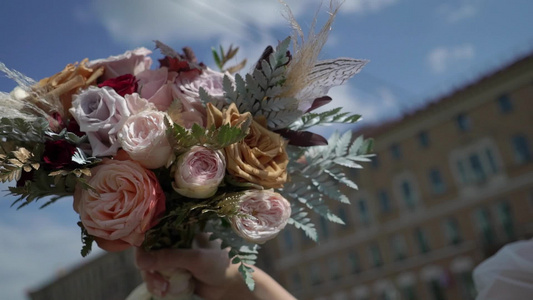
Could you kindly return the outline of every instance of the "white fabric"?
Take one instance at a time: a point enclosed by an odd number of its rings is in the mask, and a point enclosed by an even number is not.
[[[506,245],[493,256],[484,261],[474,269],[473,277],[478,293],[477,300],[505,300],[509,299],[516,300],[529,300],[533,299],[533,240],[516,242]]]

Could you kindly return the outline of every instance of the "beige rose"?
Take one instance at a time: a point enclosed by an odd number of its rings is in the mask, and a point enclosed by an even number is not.
[[[64,69],[64,70],[50,77],[45,78],[39,81],[35,87],[38,91],[42,91],[45,93],[45,97],[59,98],[63,107],[62,116],[64,117],[72,105],[72,96],[81,88],[85,88],[96,83],[97,78],[101,76],[104,72],[104,68],[102,67],[96,69],[88,68],[86,65],[89,59],[84,59],[80,64],[68,64]]]
[[[227,169],[230,174],[249,182],[255,183],[268,188],[280,188],[287,180],[287,172],[288,156],[286,150],[286,141],[279,135],[267,129],[265,120],[257,118],[252,123],[248,135],[241,141],[224,148],[226,154],[227,162]],[[240,114],[234,103],[222,112],[212,105],[208,103],[207,122],[207,129],[214,124],[217,128],[225,124],[237,125],[250,117],[250,113],[246,113]]]

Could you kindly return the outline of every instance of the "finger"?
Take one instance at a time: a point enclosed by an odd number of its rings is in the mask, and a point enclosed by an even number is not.
[[[194,249],[200,248],[209,249],[220,249],[221,245],[221,240],[218,239],[214,240],[210,240],[210,237],[211,233],[201,233],[196,235],[191,248]]]
[[[162,275],[157,272],[151,271],[141,271],[141,275],[144,281],[149,292],[155,295],[160,297],[164,297],[167,292],[169,287],[169,283]]]

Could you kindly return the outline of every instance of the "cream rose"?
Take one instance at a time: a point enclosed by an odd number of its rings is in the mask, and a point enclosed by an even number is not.
[[[245,181],[255,183],[268,188],[280,188],[287,180],[287,174],[288,156],[286,150],[286,141],[279,135],[267,129],[264,120],[257,119],[251,123],[249,134],[241,141],[224,148],[228,164],[227,169],[230,174]],[[209,103],[208,105],[207,120],[207,128],[214,125],[218,128],[224,124],[237,125],[250,116],[249,113],[240,114],[233,102],[227,109],[222,112]]]
[[[128,153],[132,160],[139,162],[144,167],[150,169],[155,169],[164,166],[167,162],[172,153],[172,149],[166,135],[166,126],[164,121],[167,117],[165,113],[158,111],[153,111],[147,110],[131,116],[125,122],[118,135],[122,148]]]
[[[131,246],[140,247],[145,237],[145,232],[154,226],[165,211],[165,196],[154,173],[145,169],[136,162],[128,160],[117,160],[105,159],[101,164],[91,170],[92,174],[87,183],[94,189],[86,189],[78,188],[74,196],[74,210],[80,214],[81,222],[89,234],[96,237],[99,245],[102,249],[110,251],[119,251]]]
[[[174,190],[180,194],[187,197],[201,199],[207,198],[213,196],[216,192],[225,175],[226,163],[224,156],[220,151],[210,149],[200,146],[195,146],[179,157],[177,162],[173,185]]]
[[[286,226],[291,214],[291,207],[289,202],[281,195],[271,190],[247,190],[240,200],[240,204],[239,213],[246,215],[244,216],[236,216],[231,219],[233,229],[238,235],[247,240],[254,243],[263,243],[273,238]]]

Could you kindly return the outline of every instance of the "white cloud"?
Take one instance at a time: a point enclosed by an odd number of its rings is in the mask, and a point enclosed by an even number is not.
[[[219,0],[215,1],[201,0],[190,1],[178,0],[161,0],[155,1],[133,0],[95,0],[92,5],[97,16],[110,33],[116,40],[130,44],[146,43],[158,38],[166,42],[180,41],[204,41],[211,38],[235,41],[249,40],[253,41],[266,30],[279,26],[287,26],[287,22],[282,16],[283,6],[274,0],[263,1],[253,0]],[[301,14],[308,4],[301,1],[292,0],[288,2],[295,15]]]
[[[351,114],[359,114],[363,116],[360,123],[366,125],[378,123],[395,116],[399,115],[401,112],[396,96],[386,87],[380,87],[369,92],[363,92],[349,85],[340,86],[332,88],[328,94],[333,99],[331,103],[320,108],[315,112],[320,112],[339,107],[343,107],[342,112],[348,112]],[[310,130],[321,135],[328,137],[336,130],[342,132],[350,129],[355,125],[344,125],[336,124],[332,126],[316,126]]]
[[[438,47],[434,49],[428,54],[427,58],[427,62],[429,66],[434,73],[443,73],[450,67],[458,62],[462,62],[467,61],[474,57],[475,51],[473,45],[469,44],[465,44],[452,47]]]
[[[205,41],[211,39],[221,42],[229,41],[241,45],[259,42],[275,28],[290,28],[285,16],[284,6],[276,0],[219,0],[215,1],[203,0],[188,1],[182,0],[160,0],[156,1],[134,0],[96,0],[91,3],[94,16],[88,17],[88,10],[80,10],[76,11],[79,21],[86,21],[96,17],[104,26],[115,40],[130,45],[151,44],[151,40],[158,39],[167,43],[178,42]],[[328,1],[318,0],[285,0],[297,19],[305,14],[306,19],[301,24],[309,24],[314,13],[319,9],[325,13],[328,9]],[[346,0],[340,10],[340,14],[376,12],[399,1],[397,0]],[[327,14],[319,14],[319,20]]]
[[[398,0],[346,0],[341,8],[345,12],[354,12],[358,13],[377,12],[381,10],[394,4],[398,3]]]
[[[449,3],[442,4],[438,9],[438,11],[448,22],[453,23],[468,19],[477,15],[481,6],[482,0],[462,0],[457,5],[453,5]]]
[[[11,199],[5,196],[2,200],[2,212],[0,216],[0,235],[2,239],[0,246],[0,288],[2,299],[19,300],[27,299],[26,294],[30,289],[35,288],[59,275],[62,270],[69,269],[78,264],[93,257],[103,251],[96,249],[89,257],[81,258],[80,251],[82,246],[80,238],[80,228],[76,225],[77,215],[72,209],[70,201],[60,201],[45,209],[39,211],[36,205],[26,207],[19,210],[8,208]],[[6,184],[0,185],[4,191]]]

